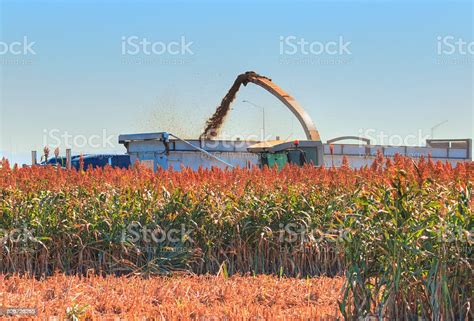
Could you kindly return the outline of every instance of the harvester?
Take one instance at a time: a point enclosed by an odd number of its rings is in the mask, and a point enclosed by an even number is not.
[[[201,168],[222,167],[278,166],[280,168],[289,163],[298,165],[311,164],[315,166],[340,166],[345,157],[351,167],[359,167],[371,164],[378,153],[382,153],[385,157],[392,157],[397,154],[415,158],[431,156],[434,160],[447,161],[454,165],[458,162],[468,161],[472,160],[472,139],[431,139],[426,141],[426,146],[390,146],[374,145],[366,138],[351,136],[338,137],[329,140],[323,145],[318,131],[306,111],[297,103],[295,99],[269,79],[252,71],[239,75],[223,99],[213,115],[207,121],[203,132],[198,139],[183,139],[169,132],[119,135],[119,143],[124,144],[130,157],[131,163],[139,162],[154,169],[171,167],[179,171],[183,166],[195,169]],[[241,85],[246,86],[249,82],[261,87],[279,99],[296,117],[300,123],[306,136],[306,140],[288,141],[275,140],[271,141],[221,140],[217,139],[220,130]],[[360,144],[340,144],[340,140],[359,140]]]

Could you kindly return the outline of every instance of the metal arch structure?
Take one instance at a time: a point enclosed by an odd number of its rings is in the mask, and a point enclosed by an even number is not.
[[[331,144],[338,141],[347,140],[357,140],[362,141],[366,143],[366,145],[370,145],[371,144],[370,139],[364,138],[365,137],[353,136],[342,136],[340,137],[334,138],[327,141],[327,144]]]
[[[205,131],[201,134],[200,139],[212,139],[212,136],[217,134],[230,108],[230,105],[234,99],[242,83],[245,87],[250,82],[261,87],[279,99],[298,119],[303,129],[308,140],[315,141],[321,141],[319,133],[311,118],[307,113],[295,99],[280,87],[273,83],[271,79],[260,75],[252,71],[249,71],[238,76],[229,90],[227,94],[222,100],[221,104],[216,110],[213,116],[207,121]]]
[[[296,116],[304,130],[306,136],[308,140],[317,141],[321,141],[320,135],[314,124],[314,123],[308,114],[294,98],[281,88],[271,81],[271,79],[257,75],[252,75],[247,79],[251,82],[261,87],[266,90],[277,98]]]

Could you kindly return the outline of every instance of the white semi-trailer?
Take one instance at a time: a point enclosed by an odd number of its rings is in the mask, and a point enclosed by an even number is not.
[[[440,140],[427,140],[427,145],[423,147],[401,146],[390,146],[372,145],[367,140],[363,140],[363,144],[349,144],[337,143],[343,138],[332,140],[324,144],[317,141],[270,141],[264,142],[233,140],[184,140],[166,132],[153,133],[120,135],[119,142],[125,146],[133,164],[137,161],[155,170],[159,168],[180,170],[183,166],[194,169],[216,167],[221,168],[282,165],[289,163],[300,165],[307,163],[317,166],[340,166],[344,157],[348,160],[350,166],[356,168],[371,164],[379,151],[386,157],[392,158],[397,154],[413,158],[430,157],[435,161],[448,162],[455,166],[457,162],[472,161],[472,139]]]

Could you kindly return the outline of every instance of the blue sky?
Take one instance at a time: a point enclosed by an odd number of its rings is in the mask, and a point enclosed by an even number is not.
[[[473,10],[471,1],[146,1],[0,1],[0,54],[5,46],[26,39],[31,43],[34,53],[16,55],[9,51],[0,56],[0,154],[16,162],[28,162],[31,149],[41,150],[44,144],[63,149],[70,144],[75,152],[126,152],[117,142],[117,134],[166,130],[188,138],[197,137],[204,124],[239,73],[252,70],[269,77],[295,97],[312,117],[324,141],[342,135],[368,135],[378,143],[386,143],[381,135],[392,137],[427,136],[435,124],[448,120],[435,130],[435,138],[473,138],[473,54],[458,51],[438,53],[438,36],[473,43]],[[226,137],[261,135],[262,119],[260,109],[241,102],[246,99],[266,109],[266,134],[288,138],[303,138],[303,132],[292,114],[271,95],[250,84],[240,91],[223,131]],[[191,51],[176,55],[170,52],[132,55],[122,53],[123,40],[131,38],[165,44],[186,40]],[[299,47],[296,54],[288,54],[290,47],[285,43],[281,52],[281,37],[324,45],[336,41],[349,42],[349,53],[335,54],[314,52],[305,54]]]

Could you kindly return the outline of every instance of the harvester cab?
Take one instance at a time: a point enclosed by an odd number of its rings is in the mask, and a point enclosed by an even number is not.
[[[323,144],[319,141],[287,141],[275,140],[273,141],[267,141],[255,144],[248,148],[249,152],[257,153],[259,156],[259,164],[261,167],[266,166],[271,167],[276,166],[280,169],[287,164],[293,164],[298,166],[302,166],[306,164],[310,164],[314,166],[319,166],[323,164]]]

